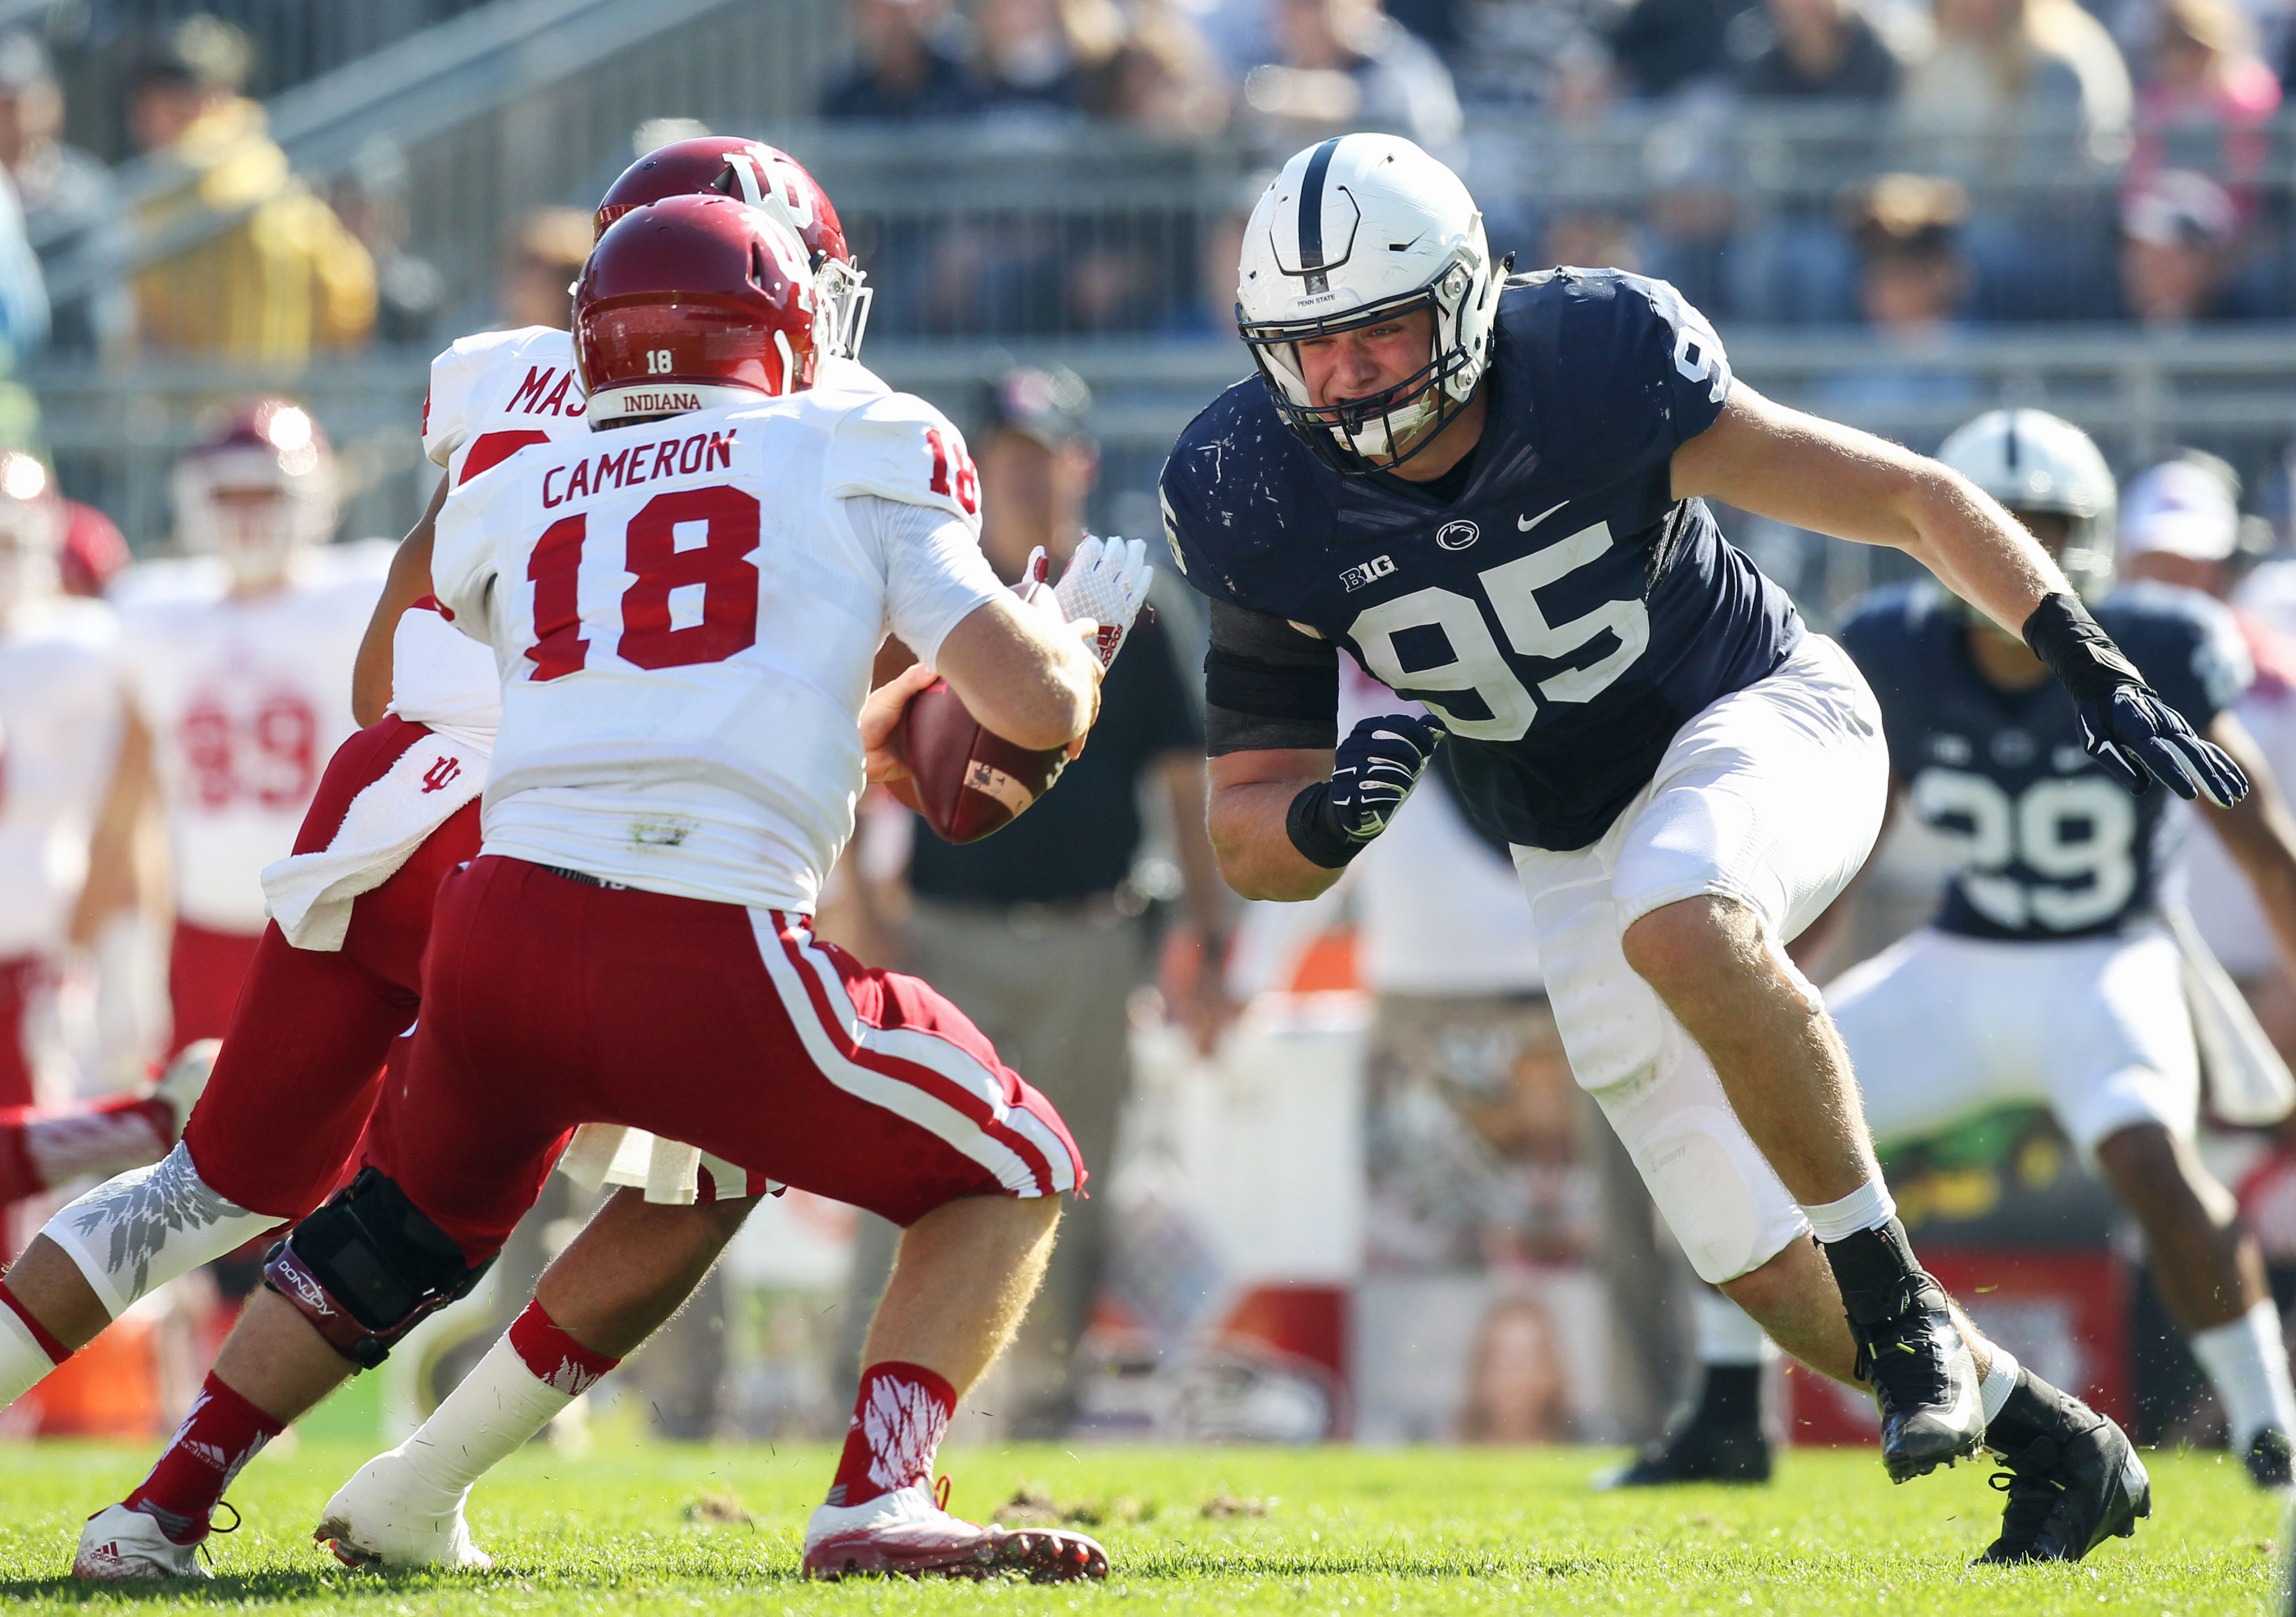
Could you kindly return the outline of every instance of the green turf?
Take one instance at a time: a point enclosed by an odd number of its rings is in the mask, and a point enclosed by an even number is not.
[[[81,1518],[135,1480],[140,1451],[102,1445],[0,1448],[0,1598],[12,1611],[199,1605],[397,1617],[471,1613],[1155,1612],[1271,1613],[1543,1612],[2215,1613],[2262,1611],[2271,1582],[2278,1514],[2233,1465],[2204,1454],[2155,1458],[2156,1514],[2133,1543],[2112,1542],[2080,1566],[1971,1571],[1964,1564],[1990,1538],[1999,1500],[1973,1466],[1892,1489],[1867,1454],[1803,1452],[1788,1457],[1775,1487],[1597,1496],[1586,1482],[1606,1457],[1592,1450],[958,1449],[943,1456],[955,1481],[952,1508],[978,1516],[1028,1484],[1059,1504],[1095,1513],[1115,1570],[1103,1588],[859,1584],[806,1587],[793,1579],[802,1516],[824,1487],[829,1455],[815,1449],[636,1448],[574,1462],[537,1449],[519,1457],[480,1488],[473,1530],[503,1564],[494,1575],[372,1577],[340,1571],[301,1536],[362,1450],[308,1442],[295,1454],[259,1458],[233,1490],[246,1526],[217,1542],[213,1583],[92,1588],[61,1579]],[[1203,1504],[1218,1496],[1265,1502],[1266,1514],[1208,1518]]]

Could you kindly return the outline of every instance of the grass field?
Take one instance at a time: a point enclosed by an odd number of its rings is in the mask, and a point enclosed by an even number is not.
[[[2219,1613],[2263,1611],[2272,1585],[2278,1511],[2214,1455],[2157,1457],[2155,1515],[2133,1542],[2112,1542],[2078,1567],[1969,1569],[1964,1563],[1991,1538],[1999,1500],[1972,1465],[1893,1490],[1869,1454],[1807,1451],[1790,1456],[1775,1487],[1599,1496],[1586,1482],[1607,1457],[1588,1449],[1499,1452],[1036,1448],[950,1451],[954,1509],[977,1517],[1029,1487],[1059,1506],[1095,1514],[1115,1569],[1106,1586],[801,1584],[793,1578],[802,1521],[827,1477],[830,1456],[822,1449],[638,1448],[574,1462],[537,1448],[507,1464],[473,1498],[473,1529],[502,1566],[487,1576],[364,1576],[342,1571],[303,1538],[332,1488],[365,1453],[313,1443],[257,1461],[232,1491],[246,1526],[215,1541],[215,1582],[122,1588],[78,1585],[62,1577],[81,1519],[141,1474],[143,1451],[98,1445],[0,1449],[0,1597],[12,1612],[207,1607],[396,1617],[462,1613],[932,1612],[1268,1613],[1605,1612]]]

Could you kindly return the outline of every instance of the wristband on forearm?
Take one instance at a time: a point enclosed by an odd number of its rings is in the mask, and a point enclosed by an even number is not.
[[[2026,644],[2069,692],[2079,698],[2106,697],[2116,686],[2131,685],[2150,689],[2138,669],[2128,659],[2076,596],[2063,592],[2046,595],[2026,620],[2021,634]]]
[[[1302,857],[1321,868],[1343,869],[1368,842],[1348,836],[1331,801],[1331,782],[1325,779],[1303,788],[1292,800],[1287,811],[1286,830],[1291,841]]]

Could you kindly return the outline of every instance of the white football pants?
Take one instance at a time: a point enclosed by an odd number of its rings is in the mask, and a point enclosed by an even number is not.
[[[1878,837],[1889,788],[1889,763],[1877,702],[1850,660],[1831,640],[1811,635],[1774,675],[1715,702],[1682,726],[1651,781],[1596,843],[1568,853],[1516,847],[1514,861],[1531,906],[1550,1001],[1577,1079],[1600,1104],[1702,1279],[1718,1284],[1755,1270],[1808,1228],[1800,1209],[1742,1128],[1704,1054],[1625,959],[1620,938],[1631,923],[1663,905],[1709,893],[1737,899],[1754,911],[1782,964],[1784,944],[1807,927],[1857,874]]]
[[[1923,928],[1845,973],[1831,986],[1826,997],[1857,1071],[1870,1131],[1882,1146],[1937,1133],[1990,1109],[2021,1103],[2047,1106],[2085,1158],[2112,1134],[2135,1123],[2158,1122],[2179,1137],[2191,1138],[2196,1121],[2201,1072],[2176,942],[2157,927],[2131,935],[2049,942],[2005,941],[1969,938]]]

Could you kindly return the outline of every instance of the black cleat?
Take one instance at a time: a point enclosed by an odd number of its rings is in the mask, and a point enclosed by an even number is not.
[[[1694,1420],[1664,1440],[1649,1444],[1634,1462],[1601,1480],[1603,1488],[1634,1488],[1697,1482],[1766,1483],[1772,1478],[1770,1446],[1759,1427],[1731,1427]]]
[[[1761,1426],[1761,1369],[1759,1366],[1711,1365],[1705,1367],[1698,1404],[1687,1419],[1663,1438],[1646,1446],[1636,1459],[1596,1479],[1599,1490],[1701,1482],[1762,1483],[1771,1480],[1771,1450]]]
[[[1858,1344],[1856,1378],[1873,1388],[1881,1416],[1882,1447],[1888,1475],[1900,1484],[1974,1451],[1985,1436],[1980,1380],[1970,1348],[1952,1318],[1944,1292],[1927,1274],[1916,1271],[1898,1281],[1882,1309],[1856,1308],[1873,1294],[1851,1299],[1850,1326]]]
[[[2258,1432],[2244,1453],[2244,1462],[2255,1485],[2268,1490],[2286,1490],[2296,1484],[2296,1448],[2292,1448],[2290,1435],[2277,1427],[2267,1427]]]
[[[2151,1514],[2150,1479],[2126,1434],[2111,1420],[2022,1370],[2010,1402],[1987,1435],[2006,1468],[1994,1474],[1991,1485],[2007,1494],[2002,1533],[1976,1563],[2000,1564],[2042,1561],[2078,1562],[2109,1536],[2133,1537],[2136,1521]]]

